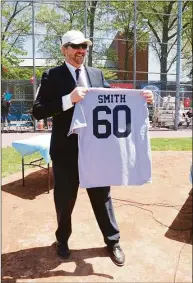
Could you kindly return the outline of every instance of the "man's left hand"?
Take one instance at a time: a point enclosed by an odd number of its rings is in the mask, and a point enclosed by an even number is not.
[[[148,104],[152,104],[153,102],[153,95],[152,91],[148,90],[145,90],[141,92],[141,95],[146,98],[146,100]]]

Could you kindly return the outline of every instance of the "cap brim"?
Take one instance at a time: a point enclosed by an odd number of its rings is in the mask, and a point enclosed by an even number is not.
[[[77,39],[70,41],[71,43],[76,44],[87,43],[89,47],[90,46],[92,45],[92,42],[88,39],[83,40]]]

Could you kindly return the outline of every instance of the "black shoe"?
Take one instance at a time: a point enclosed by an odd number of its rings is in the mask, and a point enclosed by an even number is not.
[[[59,257],[63,259],[68,259],[70,255],[70,251],[68,245],[69,244],[65,244],[58,242],[56,242],[56,251]]]
[[[125,262],[125,255],[123,251],[119,245],[120,244],[115,244],[115,245],[111,247],[112,246],[108,246],[108,250],[111,258],[114,263],[119,266],[123,266]]]

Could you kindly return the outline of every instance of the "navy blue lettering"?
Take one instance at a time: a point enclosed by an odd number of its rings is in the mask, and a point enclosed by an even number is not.
[[[98,95],[98,101],[99,103],[103,103],[103,95]]]
[[[99,120],[98,113],[102,111],[106,112],[106,114],[111,114],[111,109],[107,106],[97,106],[93,111],[93,133],[96,137],[100,139],[101,138],[108,138],[111,134],[111,123],[107,120],[103,119]],[[106,130],[105,133],[99,133],[99,125],[105,126]]]
[[[117,105],[113,110],[113,134],[118,138],[123,138],[128,137],[128,136],[131,132],[131,113],[130,108],[126,105]],[[126,128],[124,132],[119,132],[119,128],[118,123],[119,122],[118,115],[120,111],[124,111],[125,113],[125,120]]]

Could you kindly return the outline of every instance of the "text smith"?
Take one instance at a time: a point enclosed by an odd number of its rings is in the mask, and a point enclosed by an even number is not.
[[[122,94],[109,94],[105,95],[98,95],[98,103],[126,103],[126,95]]]

